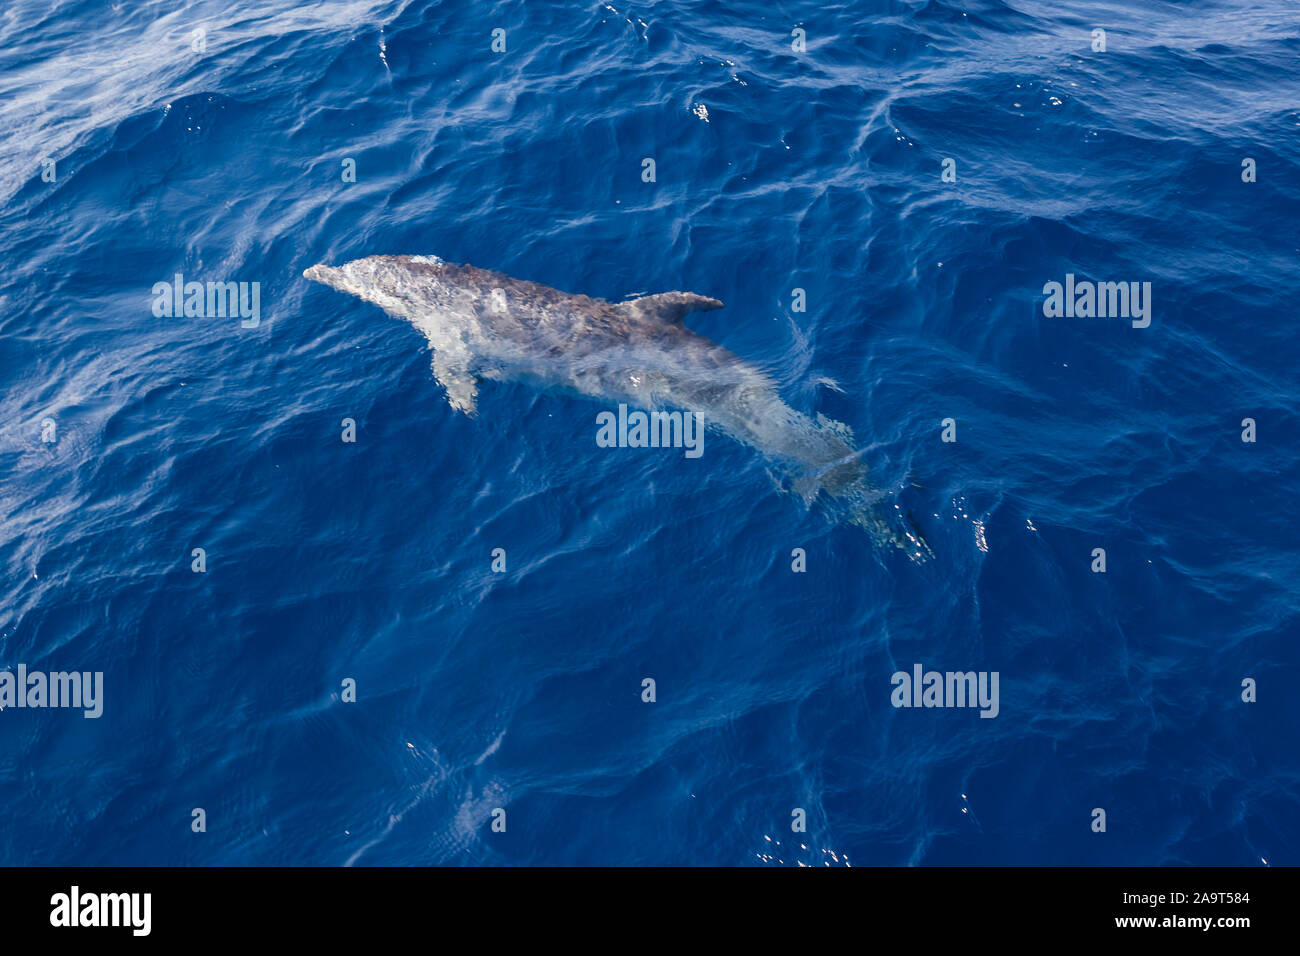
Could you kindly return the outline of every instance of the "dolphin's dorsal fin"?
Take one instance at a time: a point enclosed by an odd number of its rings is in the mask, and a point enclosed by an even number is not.
[[[723,303],[718,300],[688,292],[673,291],[640,297],[618,304],[617,308],[634,317],[648,321],[656,318],[668,324],[680,324],[686,314],[696,311],[708,311],[723,307]]]

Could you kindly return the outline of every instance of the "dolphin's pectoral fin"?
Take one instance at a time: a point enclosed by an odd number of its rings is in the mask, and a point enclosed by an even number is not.
[[[463,412],[470,417],[476,416],[476,405],[477,383],[475,377],[469,369],[469,351],[462,348],[435,348],[432,362],[432,369],[435,377],[445,390],[449,404],[455,410]]]
[[[692,293],[674,291],[640,297],[618,304],[617,308],[642,321],[657,318],[668,324],[680,324],[686,314],[696,311],[708,311],[724,307],[721,301]]]

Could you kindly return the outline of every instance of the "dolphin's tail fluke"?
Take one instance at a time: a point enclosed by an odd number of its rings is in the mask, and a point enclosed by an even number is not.
[[[921,532],[913,516],[903,510],[893,493],[889,493],[879,500],[863,507],[854,506],[849,512],[848,522],[864,529],[878,542],[890,544],[901,549],[914,563],[923,563],[934,557],[934,552]]]
[[[837,457],[817,467],[806,469],[792,481],[791,488],[809,505],[819,498],[836,520],[864,529],[880,547],[899,547],[913,562],[922,563],[934,557],[934,553],[914,519],[903,507],[896,492],[880,490],[869,481],[861,450],[853,450],[851,434],[847,427],[819,416],[819,426],[824,433],[837,439]]]
[[[823,485],[830,509],[839,521],[861,528],[869,534],[879,547],[896,547],[904,552],[912,562],[923,563],[934,557],[934,553],[911,514],[905,510],[896,491],[882,491],[868,482],[864,473],[848,485]]]

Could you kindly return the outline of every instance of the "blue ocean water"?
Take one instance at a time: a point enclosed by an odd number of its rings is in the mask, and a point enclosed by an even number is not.
[[[1294,863],[1299,852],[1300,635],[1300,387],[1293,307],[1300,289],[1300,16],[1283,0],[1169,2],[438,2],[410,0],[7,3],[0,21],[0,669],[103,671],[103,716],[53,709],[0,710],[1,864],[22,864],[1227,864]],[[435,255],[605,299],[684,288],[727,303],[687,324],[771,374],[791,407],[850,424],[877,483],[907,505],[936,555],[916,565],[776,488],[761,454],[710,433],[704,455],[595,446],[597,403],[516,384],[484,382],[475,419],[450,410],[419,331],[370,305],[302,279],[303,268],[383,253]],[[1000,712],[891,706],[891,675],[913,668],[999,672]],[[1044,285],[1067,277],[1151,283],[1151,322],[1043,315]],[[260,320],[154,315],[154,283],[187,280],[259,283]]]

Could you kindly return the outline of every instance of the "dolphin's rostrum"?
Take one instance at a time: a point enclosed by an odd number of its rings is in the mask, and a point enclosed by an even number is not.
[[[357,296],[414,325],[426,336],[433,351],[433,372],[453,408],[474,416],[479,379],[517,380],[650,410],[671,409],[702,413],[706,425],[754,448],[792,474],[791,485],[809,504],[825,491],[829,505],[881,541],[891,541],[918,561],[931,555],[927,544],[869,482],[847,426],[822,418],[813,420],[784,404],[771,380],[757,368],[682,324],[686,313],[722,308],[718,300],[687,292],[667,292],[618,303],[558,291],[547,286],[466,265],[450,264],[431,256],[370,256],[336,266],[316,265],[305,270],[304,277]]]

